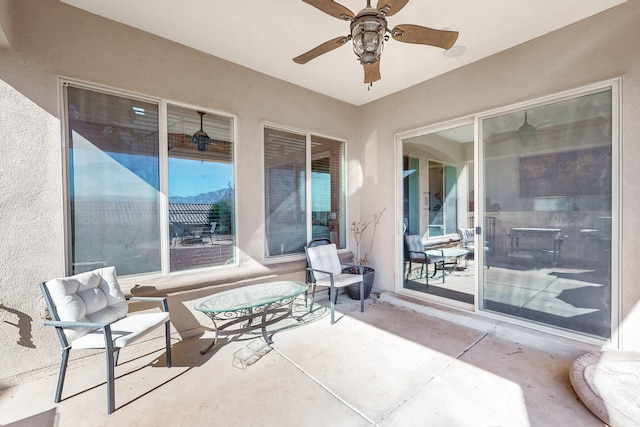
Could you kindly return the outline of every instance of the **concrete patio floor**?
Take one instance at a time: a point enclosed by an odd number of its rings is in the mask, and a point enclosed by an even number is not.
[[[116,371],[116,412],[107,416],[104,359],[93,358],[92,363],[71,360],[61,403],[53,404],[57,374],[0,390],[0,424],[11,426],[219,426],[595,426],[604,425],[578,399],[569,382],[569,371],[574,360],[591,349],[560,338],[555,338],[452,310],[413,302],[397,295],[385,293],[367,300],[364,314],[359,312],[359,302],[340,296],[336,324],[330,325],[326,298],[315,307],[316,319],[274,332],[272,349],[243,370],[233,366],[234,353],[260,339],[260,333],[224,339],[209,353],[202,355],[198,351],[210,342],[210,334],[175,341],[173,347],[173,368],[166,369],[162,341],[158,339],[123,350]]]

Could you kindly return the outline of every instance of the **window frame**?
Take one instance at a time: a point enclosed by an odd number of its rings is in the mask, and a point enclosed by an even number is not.
[[[234,184],[237,184],[237,141],[238,117],[234,114],[227,112],[159,97],[147,95],[127,90],[62,76],[58,76],[58,81],[60,118],[61,126],[61,166],[63,218],[63,267],[66,275],[73,274],[72,236],[73,232],[71,210],[70,164],[69,153],[70,143],[68,122],[69,118],[68,103],[66,87],[70,86],[80,89],[144,102],[158,104],[158,156],[159,190],[158,201],[159,205],[160,271],[155,271],[121,276],[124,280],[141,277],[162,277],[184,275],[185,273],[235,267],[239,264],[238,237],[240,233],[237,218],[237,208],[233,211],[233,219],[235,226],[235,239],[233,247],[233,256],[234,262],[226,265],[196,267],[188,270],[170,271],[169,220],[168,178],[168,141],[167,106],[171,105],[227,117],[233,120],[233,140],[232,159]],[[237,206],[238,198],[237,186],[234,195],[234,206]]]
[[[281,125],[270,122],[264,121],[261,124],[261,150],[263,197],[262,209],[263,239],[263,247],[262,262],[266,265],[299,260],[305,258],[304,252],[279,255],[269,255],[267,230],[266,227],[266,190],[267,192],[265,153],[265,130],[268,128],[278,131],[288,132],[305,136],[305,149],[306,153],[305,166],[305,186],[306,198],[305,202],[306,242],[309,242],[312,238],[312,166],[313,156],[311,146],[313,137],[329,139],[343,144],[342,175],[342,181],[340,184],[340,190],[344,198],[345,238],[344,248],[338,248],[338,253],[348,252],[349,248],[348,217],[347,175],[348,142],[344,139],[319,133]]]

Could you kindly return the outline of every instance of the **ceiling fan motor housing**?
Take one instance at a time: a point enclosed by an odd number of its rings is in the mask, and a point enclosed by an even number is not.
[[[359,12],[352,22],[350,26],[354,52],[362,64],[372,64],[378,60],[383,50],[383,46],[385,35],[387,31],[387,21],[384,15],[377,10],[372,8],[367,8]]]

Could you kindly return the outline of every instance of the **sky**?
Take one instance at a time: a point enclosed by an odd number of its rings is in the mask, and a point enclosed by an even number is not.
[[[229,187],[230,183],[234,187],[233,165],[225,163],[202,162],[201,160],[194,160],[175,158],[169,158],[169,186],[168,184],[169,197],[181,196],[182,197],[193,196],[218,190]]]

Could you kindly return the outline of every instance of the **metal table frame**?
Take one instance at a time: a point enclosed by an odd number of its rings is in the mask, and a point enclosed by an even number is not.
[[[205,354],[215,346],[221,333],[232,334],[241,334],[260,327],[264,339],[267,344],[273,344],[267,332],[266,327],[292,315],[293,303],[299,295],[305,294],[305,307],[307,299],[308,286],[297,282],[283,281],[281,282],[270,282],[236,288],[217,293],[198,303],[193,308],[204,313],[212,320],[215,333],[214,341],[199,353]],[[231,330],[226,330],[231,326],[242,323],[241,327]],[[259,326],[254,324],[256,317],[261,319]],[[218,327],[219,321],[229,321]]]

